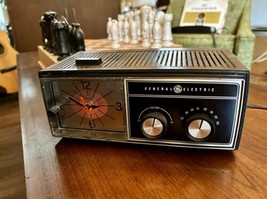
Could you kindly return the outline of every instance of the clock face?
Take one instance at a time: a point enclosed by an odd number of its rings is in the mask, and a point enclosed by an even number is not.
[[[73,79],[65,80],[61,80],[53,81],[52,86],[54,97],[56,104],[60,107],[58,116],[59,122],[62,128],[68,128],[87,129],[101,131],[115,131],[119,132],[124,130],[123,110],[122,95],[122,84],[120,80],[108,79]]]

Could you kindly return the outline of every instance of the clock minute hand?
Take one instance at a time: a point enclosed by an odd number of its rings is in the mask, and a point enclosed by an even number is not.
[[[69,99],[74,102],[80,106],[84,107],[84,104],[83,104],[74,98],[69,96],[68,99]]]
[[[99,105],[91,105],[90,108],[94,109],[99,108]]]

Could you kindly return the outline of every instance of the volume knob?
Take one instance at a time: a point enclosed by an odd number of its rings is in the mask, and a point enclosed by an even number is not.
[[[143,116],[141,122],[141,130],[143,134],[147,137],[151,139],[156,139],[161,137],[166,133],[167,129],[167,120],[164,115],[159,112],[152,112]]]

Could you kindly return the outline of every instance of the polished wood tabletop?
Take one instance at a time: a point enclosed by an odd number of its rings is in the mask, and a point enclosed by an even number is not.
[[[18,69],[20,85],[19,97],[25,173],[26,186],[28,199],[35,198],[54,198],[58,199],[79,198],[195,198],[267,198],[267,111],[263,109],[247,108],[240,148],[235,151],[223,151],[213,150],[172,148],[140,145],[132,145],[74,139],[58,138],[52,136],[50,130],[43,102],[38,76],[37,53],[24,53],[18,55]],[[249,94],[249,103],[259,105],[267,105],[267,90],[263,87],[251,84]]]

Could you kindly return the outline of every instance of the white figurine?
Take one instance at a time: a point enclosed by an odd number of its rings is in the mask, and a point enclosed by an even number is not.
[[[119,41],[122,42],[123,42],[124,34],[123,28],[124,20],[124,15],[120,14],[118,16],[118,21],[119,35]]]
[[[173,16],[170,12],[169,14],[165,14],[164,19],[163,33],[162,42],[163,40],[162,44],[164,47],[168,47],[173,45],[172,39],[173,40],[171,28],[171,23]]]
[[[128,21],[128,19],[126,16],[124,19],[123,29],[124,31],[124,41],[125,43],[129,43],[130,41],[129,34],[130,36],[130,25]]]
[[[112,22],[112,18],[110,17],[108,18],[107,27],[107,31],[108,39],[111,40],[111,30]]]
[[[141,23],[140,14],[140,10],[136,10],[134,13],[134,19],[136,24],[137,30],[138,39],[141,39]]]
[[[126,13],[125,16],[126,18],[127,16],[129,24],[131,24],[131,23],[134,19],[134,12],[132,11],[130,11]]]
[[[156,18],[154,23],[153,30],[153,38],[154,42],[152,46],[150,47],[155,48],[160,48],[162,47],[161,42],[162,33],[162,29],[158,19]]]
[[[155,12],[152,10],[150,10],[148,17],[149,28],[150,36],[151,40],[152,38],[153,34],[152,36],[153,32],[152,29],[153,31],[153,29],[155,17]]]
[[[111,33],[112,43],[111,48],[118,48],[120,47],[119,38],[119,31],[118,24],[117,20],[112,20]]]
[[[142,39],[143,37],[142,43],[142,47],[149,47],[150,45],[150,40],[149,25],[147,19],[148,21],[148,15],[151,9],[151,7],[145,5],[141,7],[142,24]]]
[[[131,23],[131,29],[130,27],[131,31],[131,42],[129,43],[133,44],[137,44],[138,42],[138,30],[136,24],[137,23],[133,20]]]
[[[157,18],[161,26],[163,26],[164,22],[164,18],[165,14],[163,11],[158,11],[156,14],[155,18]]]

